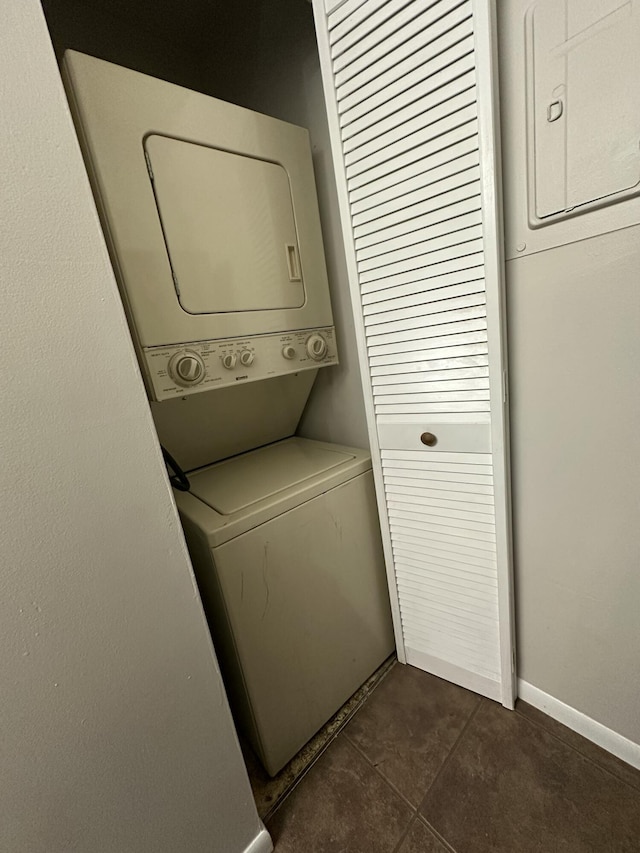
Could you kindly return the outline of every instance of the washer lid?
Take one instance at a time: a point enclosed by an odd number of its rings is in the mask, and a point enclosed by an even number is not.
[[[191,483],[191,493],[223,516],[238,512],[257,502],[276,496],[283,491],[356,458],[353,454],[338,450],[331,450],[303,439],[291,438],[216,464],[198,473],[189,475]]]

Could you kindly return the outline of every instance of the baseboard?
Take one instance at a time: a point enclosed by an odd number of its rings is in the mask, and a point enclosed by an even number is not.
[[[640,770],[640,745],[635,743],[582,713],[521,679],[518,679],[518,695],[521,699],[634,767]]]
[[[262,829],[245,850],[244,853],[271,853],[274,849],[272,840],[268,832],[263,825]]]

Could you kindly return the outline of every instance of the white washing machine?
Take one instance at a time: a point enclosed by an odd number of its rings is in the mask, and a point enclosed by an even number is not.
[[[271,776],[278,772],[393,651],[394,644],[369,455],[364,451],[294,437],[216,464],[190,475],[191,491],[176,496],[198,583],[235,717]]]
[[[63,74],[160,441],[190,475],[191,492],[175,494],[234,714],[270,773],[276,773],[393,651],[393,637],[369,455],[365,452],[293,437],[318,371],[338,363],[308,134],[305,130],[82,54],[66,53]]]

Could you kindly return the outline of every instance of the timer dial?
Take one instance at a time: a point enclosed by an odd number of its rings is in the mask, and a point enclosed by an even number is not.
[[[172,379],[179,385],[186,387],[194,386],[200,383],[205,377],[205,368],[204,363],[199,355],[192,351],[187,350],[175,354],[171,359],[168,366],[168,372]]]
[[[327,355],[328,347],[327,343],[324,337],[318,333],[314,333],[307,339],[306,346],[308,355],[313,359],[318,361],[323,359]]]

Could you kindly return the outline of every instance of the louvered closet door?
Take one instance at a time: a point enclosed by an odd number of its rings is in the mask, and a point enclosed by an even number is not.
[[[380,511],[400,659],[512,706],[514,692],[509,505],[501,287],[502,265],[498,206],[492,10],[487,0],[313,0],[360,352]]]

